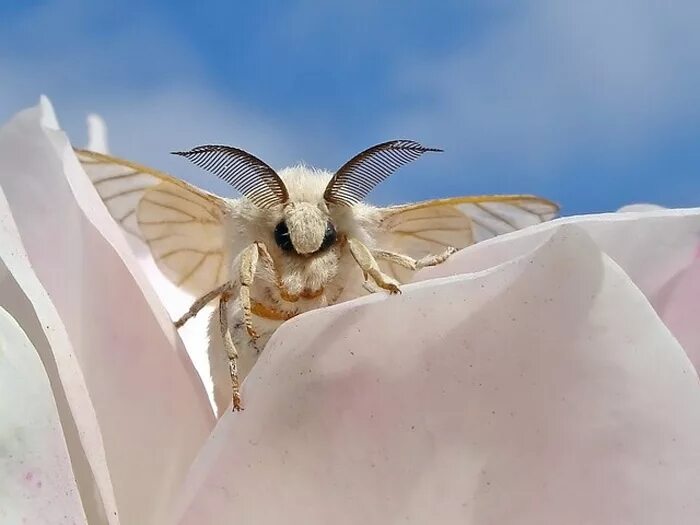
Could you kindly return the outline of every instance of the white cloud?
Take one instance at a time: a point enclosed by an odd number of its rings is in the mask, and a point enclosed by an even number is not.
[[[325,146],[332,149],[329,138],[314,138],[313,142],[295,129],[256,111],[249,110],[228,99],[207,84],[205,75],[197,65],[196,56],[180,38],[146,13],[103,27],[113,14],[108,7],[79,0],[50,2],[34,9],[13,21],[11,31],[0,36],[0,45],[12,43],[17,53],[0,58],[0,118],[2,122],[21,109],[36,104],[40,94],[46,94],[54,104],[60,122],[75,145],[84,145],[87,139],[85,118],[93,111],[106,120],[110,135],[110,147],[113,153],[167,171],[208,189],[227,195],[234,193],[229,187],[168,153],[208,142],[233,144],[243,147],[278,167],[298,162],[298,151],[312,151]]]
[[[396,79],[400,89],[418,99],[413,108],[386,123],[391,132],[407,134],[428,130],[433,142],[446,146],[468,160],[498,156],[503,160],[550,168],[578,153],[628,154],[636,148],[642,148],[673,127],[696,121],[700,113],[700,34],[696,27],[700,16],[700,3],[690,0],[671,2],[600,0],[565,2],[558,0],[542,0],[522,4],[495,28],[448,57],[441,57],[408,69]]]
[[[282,120],[268,112],[265,105],[243,106],[236,96],[222,93],[199,64],[197,51],[155,11],[142,7],[123,17],[125,9],[85,0],[54,0],[33,9],[7,27],[0,20],[0,49],[14,50],[0,58],[0,122],[46,93],[55,105],[61,123],[77,144],[85,143],[84,119],[90,111],[106,117],[113,153],[160,168],[219,193],[230,194],[229,188],[167,152],[207,142],[220,142],[242,146],[278,167],[301,161],[332,169],[373,139],[409,137],[447,149],[446,154],[421,161],[372,193],[373,202],[391,202],[475,191],[532,192],[551,194],[555,185],[571,185],[572,167],[611,155],[631,164],[619,176],[633,178],[637,162],[658,140],[700,122],[700,33],[695,26],[700,16],[700,2],[684,0],[663,4],[646,0],[480,2],[491,9],[478,31],[468,27],[456,51],[425,60],[431,46],[418,46],[449,15],[468,18],[470,10],[453,7],[426,12],[426,32],[416,29],[414,17],[383,29],[386,10],[366,6],[324,7],[305,1],[277,12],[278,17],[265,18],[259,31],[275,33],[270,45],[295,45],[291,35],[315,44],[332,32],[354,61],[385,60],[384,72],[395,77],[395,85],[370,76],[357,78],[357,85],[346,84],[348,89],[389,101],[378,111],[343,104],[314,111],[308,99],[298,103]],[[366,127],[350,132],[342,128],[342,116],[351,112],[366,117]],[[360,43],[352,31],[336,33],[336,26],[325,24],[331,18],[353,28],[367,18]],[[308,63],[320,60],[334,68],[329,57],[311,54]],[[250,71],[251,78],[269,81],[270,75]],[[303,111],[303,123],[290,120]],[[686,173],[667,174],[679,181]]]

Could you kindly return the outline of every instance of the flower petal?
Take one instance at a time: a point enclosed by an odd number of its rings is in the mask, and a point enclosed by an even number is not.
[[[173,321],[179,319],[190,307],[196,299],[173,284],[158,268],[147,245],[143,241],[120,229],[137,259],[144,273]],[[208,359],[208,319],[214,309],[210,306],[206,306],[198,315],[188,321],[178,332],[193,363],[204,384],[213,407],[213,387]],[[86,149],[100,153],[110,154],[107,138],[108,134],[106,123],[99,115],[92,114],[87,118],[88,142]]]
[[[19,323],[41,358],[50,382],[84,510],[91,523],[118,524],[118,514],[111,481],[107,467],[103,443],[96,416],[81,369],[76,361],[74,351],[62,322],[46,291],[41,285],[31,267],[10,212],[4,194],[0,190],[0,305]]]
[[[0,307],[0,415],[0,431],[2,451],[0,458],[0,523],[48,524],[61,523],[87,523],[73,473],[56,406],[49,382],[35,349],[19,325],[4,309]]]
[[[35,108],[21,113],[0,131],[0,182],[5,192],[32,266],[59,312],[84,375],[102,432],[108,465],[121,520],[125,523],[162,523],[170,512],[172,494],[213,424],[213,415],[203,387],[169,318],[114,222],[108,215],[94,188],[80,167],[65,136],[40,124],[47,111]]]
[[[503,263],[540,245],[562,226],[574,224],[587,232],[599,248],[615,260],[624,270],[659,312],[661,307],[658,297],[668,283],[691,265],[696,258],[700,244],[700,208],[681,210],[662,209],[657,211],[615,213],[563,218],[489,240],[460,251],[443,265],[425,269],[417,274],[416,279],[422,280],[482,270]],[[700,295],[696,295],[692,310],[700,310]],[[684,307],[689,307],[692,297],[688,296],[684,302]]]
[[[307,524],[406,523],[538,524],[545,523],[693,523],[700,513],[697,489],[700,484],[700,393],[698,378],[684,352],[629,277],[579,227],[562,226],[538,248],[485,271],[408,285],[401,296],[376,295],[305,314],[285,324],[276,332],[244,385],[245,413],[224,415],[194,466],[183,492],[181,524],[214,524],[234,516],[239,523],[303,523]],[[464,269],[453,263],[455,274]]]
[[[108,135],[106,123],[100,115],[95,114],[91,114],[87,116],[88,139],[86,149],[99,153],[109,154],[108,143]]]
[[[700,323],[698,323],[698,315],[700,299],[700,257],[696,257],[689,267],[684,270],[671,280],[663,290],[658,293],[655,299],[655,306],[661,317],[688,353],[697,370],[700,371]]]

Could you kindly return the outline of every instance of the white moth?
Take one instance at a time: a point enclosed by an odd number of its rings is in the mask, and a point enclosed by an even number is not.
[[[75,150],[83,166],[109,210],[122,227],[146,243],[161,271],[179,287],[199,298],[175,325],[179,326],[218,296],[220,308],[212,314],[209,325],[209,358],[219,416],[229,407],[233,393],[233,409],[242,409],[238,382],[248,374],[269,337],[284,321],[304,312],[382,289],[394,293],[420,268],[440,264],[456,251],[481,240],[553,218],[559,209],[553,202],[529,195],[504,195],[449,198],[380,208],[362,202],[371,189],[401,166],[432,150],[407,139],[379,144],[356,155],[334,173],[298,166],[276,171],[253,155],[230,146],[208,145],[177,153],[225,180],[243,195],[237,199],[222,198],[161,172],[125,160],[85,150]]]

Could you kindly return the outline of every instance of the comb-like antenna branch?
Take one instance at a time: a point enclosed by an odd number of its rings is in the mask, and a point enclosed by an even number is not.
[[[210,172],[228,183],[259,207],[264,208],[269,208],[286,203],[288,199],[288,191],[278,174],[267,164],[251,154],[240,149],[222,145],[202,145],[185,152],[172,152],[173,154],[185,157],[201,168]]]
[[[407,140],[395,140],[376,145],[358,154],[341,167],[337,171],[329,182],[324,193],[324,198],[327,202],[347,206],[351,206],[363,200],[370,191],[378,184],[387,178],[400,167],[416,159],[426,152],[441,152],[442,150],[423,146],[415,141]]]

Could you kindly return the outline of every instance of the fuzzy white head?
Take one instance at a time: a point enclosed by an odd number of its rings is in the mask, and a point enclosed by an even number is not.
[[[370,244],[375,223],[375,208],[364,204],[358,204],[350,207],[330,204],[325,201],[323,195],[332,176],[329,172],[311,169],[301,165],[282,170],[278,173],[288,191],[289,199],[287,203],[268,209],[260,208],[247,199],[239,199],[231,202],[231,212],[229,216],[230,244],[231,254],[235,256],[248,244],[259,240],[266,245],[275,263],[276,276],[262,270],[260,277],[262,281],[277,285],[284,296],[312,298],[317,299],[298,302],[294,307],[306,310],[315,307],[314,303],[329,304],[342,290],[341,283],[334,282],[339,276],[344,278],[353,265],[352,257],[343,248],[348,238],[353,237]],[[273,287],[268,293],[274,297],[278,295]]]

